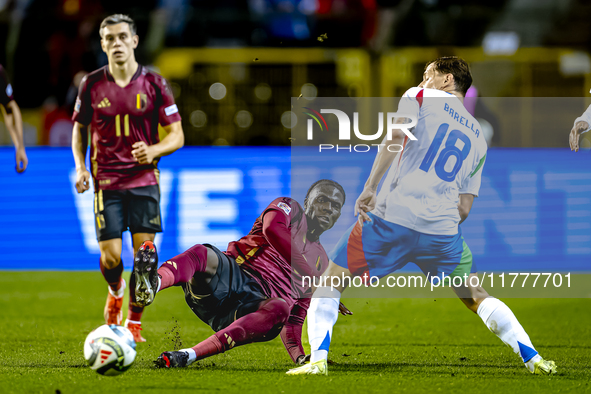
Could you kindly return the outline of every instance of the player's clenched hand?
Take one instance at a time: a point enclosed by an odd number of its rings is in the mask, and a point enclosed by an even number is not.
[[[82,193],[90,188],[90,173],[86,170],[82,171],[77,171],[76,184],[76,188],[78,193]]]
[[[133,157],[137,160],[139,164],[147,164],[152,163],[155,157],[154,153],[152,148],[143,141],[140,141],[133,144],[132,147],[133,149],[131,153]]]
[[[28,163],[28,159],[27,157],[24,149],[18,149],[16,152],[16,169],[17,173],[22,173],[26,170]]]
[[[571,150],[572,151],[578,152],[579,148],[579,139],[581,134],[589,128],[589,124],[584,121],[580,121],[575,124],[575,125],[571,130],[569,137],[569,142]]]
[[[341,302],[339,305],[339,311],[343,316],[352,315],[353,313]]]
[[[375,208],[376,196],[376,191],[370,188],[364,188],[364,189],[355,204],[354,213],[356,217],[359,215],[359,221],[361,225],[365,221],[372,221],[366,213],[371,211]]]

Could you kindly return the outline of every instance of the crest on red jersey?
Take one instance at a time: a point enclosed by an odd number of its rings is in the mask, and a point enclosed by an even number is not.
[[[147,106],[147,96],[145,93],[141,93],[141,92],[137,94],[136,99],[136,108],[141,110],[146,108]]]

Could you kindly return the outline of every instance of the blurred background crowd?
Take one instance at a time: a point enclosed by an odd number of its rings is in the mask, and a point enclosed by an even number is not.
[[[502,97],[586,97],[591,87],[591,27],[591,2],[582,0],[150,0],[0,0],[0,62],[7,70],[13,86],[15,99],[23,110],[25,145],[69,146],[71,138],[71,115],[79,82],[85,74],[106,64],[107,60],[100,47],[99,24],[105,16],[115,13],[129,14],[137,23],[140,42],[136,57],[141,64],[148,65],[169,79],[183,118],[187,145],[290,145],[290,128],[298,121],[290,109],[290,98],[300,96],[311,101],[316,97],[395,97],[419,83],[426,62],[442,55],[458,55],[470,61],[474,77],[473,95],[482,97],[473,110],[479,118],[486,120],[491,131],[489,138],[492,146],[541,147],[567,146],[567,134],[572,124],[563,120],[561,132],[536,134],[535,122],[531,121],[517,133],[507,125],[515,121],[502,116],[502,109],[513,104],[497,101]],[[4,124],[0,123],[0,146],[11,143]],[[530,113],[534,118],[539,102],[534,101]],[[576,104],[575,113],[583,111],[584,105]]]

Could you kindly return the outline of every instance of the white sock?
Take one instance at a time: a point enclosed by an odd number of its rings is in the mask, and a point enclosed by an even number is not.
[[[187,366],[193,363],[196,359],[196,354],[195,350],[191,348],[186,348],[188,349],[182,349],[179,351],[185,352],[189,354],[189,358],[187,364]]]
[[[327,287],[319,287],[314,294],[309,307],[307,316],[308,320],[308,336],[311,349],[311,363],[325,359],[327,359],[330,342],[331,340],[333,327],[337,320],[338,316],[338,311],[341,294],[338,290]]]
[[[493,297],[489,297],[482,301],[478,308],[477,312],[487,327],[495,334],[506,344],[512,348],[515,353],[521,356],[523,361],[528,369],[533,372],[534,365],[533,364],[541,359],[530,340],[527,334],[510,309],[501,301]]]
[[[117,291],[113,291],[109,285],[108,288],[110,294],[115,297],[120,298],[124,296],[124,291],[126,287],[126,283],[124,279],[121,279],[122,282],[120,287]]]

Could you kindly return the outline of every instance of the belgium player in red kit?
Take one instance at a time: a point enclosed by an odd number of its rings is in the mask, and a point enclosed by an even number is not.
[[[271,340],[280,334],[284,344],[293,361],[301,364],[306,357],[301,342],[302,327],[310,301],[312,290],[303,286],[302,276],[314,277],[320,275],[328,265],[329,260],[319,238],[322,233],[332,228],[340,216],[346,195],[340,184],[330,180],[320,180],[311,186],[307,193],[303,208],[293,199],[282,197],[273,200],[256,220],[249,234],[229,244],[225,253],[210,245],[195,245],[183,253],[167,261],[157,270],[158,259],[153,243],[146,241],[137,253],[134,263],[134,273],[143,278],[137,288],[131,290],[131,295],[138,304],[147,305],[152,303],[157,292],[172,286],[182,286],[186,302],[196,315],[217,333],[191,348],[162,353],[156,362],[159,367],[185,367],[195,361],[220,353],[240,345]],[[342,314],[351,314],[345,307],[341,305]]]
[[[154,241],[155,233],[161,232],[159,180],[157,165],[159,158],[172,153],[183,146],[184,138],[180,116],[169,86],[163,77],[138,64],[133,53],[139,41],[134,21],[127,16],[118,14],[105,18],[100,25],[101,45],[108,58],[108,65],[87,75],[81,82],[73,116],[74,123],[72,145],[77,174],[76,187],[79,194],[89,189],[91,173],[93,178],[95,226],[101,254],[100,263],[101,271],[108,284],[108,295],[104,313],[107,324],[121,324],[123,295],[126,284],[122,277],[123,265],[121,260],[122,242],[122,232],[128,229],[132,234],[134,252],[146,240]],[[133,334],[136,342],[143,342],[140,319],[144,308],[130,304],[126,325]],[[91,135],[90,159],[91,165],[90,172],[86,169],[85,161],[89,128]],[[159,123],[168,134],[159,141],[158,127]],[[132,274],[131,288],[135,278]]]

